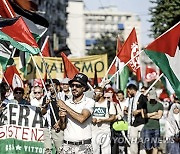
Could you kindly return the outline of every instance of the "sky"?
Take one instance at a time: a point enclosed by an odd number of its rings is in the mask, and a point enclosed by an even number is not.
[[[121,12],[130,12],[138,14],[141,20],[141,40],[142,46],[145,46],[152,42],[153,39],[148,36],[150,33],[150,29],[151,23],[147,21],[152,17],[149,15],[149,11],[148,9],[154,5],[148,0],[84,0],[85,5],[85,9],[89,11],[92,10],[96,10],[100,7],[105,7],[111,5],[117,6],[118,10]]]

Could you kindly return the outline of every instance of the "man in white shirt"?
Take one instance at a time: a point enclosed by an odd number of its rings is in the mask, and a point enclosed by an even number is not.
[[[61,82],[62,91],[58,93],[59,100],[60,99],[63,101],[65,101],[73,97],[72,96],[72,95],[68,81],[69,83],[70,79],[68,78],[64,78]]]
[[[113,102],[111,102],[104,98],[104,92],[103,88],[99,87],[96,87],[94,91],[94,98],[96,102],[95,102],[93,115],[92,124],[93,122],[92,129],[92,140],[93,150],[93,154],[97,154],[101,153],[106,154],[110,154],[111,152],[111,136],[110,123],[114,121],[115,120],[116,110]]]
[[[32,106],[41,107],[42,107],[43,97],[43,91],[42,87],[37,86],[36,85],[33,89],[34,98],[30,101],[30,103]]]
[[[92,139],[91,122],[91,116],[93,112],[94,102],[94,100],[85,96],[83,93],[89,89],[87,84],[88,80],[87,76],[81,73],[77,73],[73,79],[69,81],[73,97],[70,99],[64,102],[60,99],[58,102],[59,107],[67,112],[67,125],[64,131],[64,141],[62,153],[66,154],[73,153],[77,154],[81,153],[86,154],[91,154],[92,152],[91,137]]]

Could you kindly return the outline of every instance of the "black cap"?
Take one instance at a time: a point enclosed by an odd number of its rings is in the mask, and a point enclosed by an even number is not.
[[[75,81],[80,83],[85,87],[85,91],[86,91],[90,88],[89,87],[87,83],[88,81],[88,77],[86,75],[82,73],[79,73],[75,75],[73,79],[69,81],[70,86],[72,83],[73,82]]]

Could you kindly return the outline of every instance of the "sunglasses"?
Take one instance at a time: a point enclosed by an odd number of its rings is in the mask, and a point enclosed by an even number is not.
[[[34,94],[41,94],[41,92],[34,92]]]
[[[98,91],[93,93],[95,94],[96,95],[103,93]]]
[[[80,84],[72,84],[70,85],[71,89],[73,87],[80,88],[84,87]]]
[[[105,97],[103,98],[110,99],[110,97],[109,97]]]
[[[18,91],[16,92],[14,93],[16,94],[23,94],[23,93]]]

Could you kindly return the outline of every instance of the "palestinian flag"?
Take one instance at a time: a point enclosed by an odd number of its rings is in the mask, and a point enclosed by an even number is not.
[[[2,69],[5,70],[9,59],[10,59],[11,53],[12,52],[8,50],[4,45],[0,43],[0,64],[2,65]]]
[[[23,17],[16,17],[18,18],[13,18],[13,20],[10,18],[5,18],[3,19],[5,20],[0,22],[0,27],[4,27],[0,30],[0,40],[10,42],[10,44],[21,51],[28,52],[34,55],[34,54],[38,54],[40,51],[39,47],[31,33],[22,18]],[[7,26],[5,26],[4,22],[7,22]],[[11,22],[11,26],[10,24]]]
[[[179,67],[180,65],[180,53],[179,49],[180,33],[180,22],[178,22],[178,23],[163,34],[156,39],[150,44],[145,48],[145,52],[149,57],[161,70],[167,78],[168,79],[178,98],[180,98],[180,71]]]
[[[16,2],[10,1],[9,1],[13,9],[17,14],[22,16],[24,21],[25,21],[28,27],[33,35],[37,41],[40,39],[47,30],[49,26],[49,24],[47,20],[43,17],[29,10],[26,9],[29,8],[24,5],[21,5],[19,2],[21,1],[14,3]],[[32,9],[32,6],[31,7]]]

